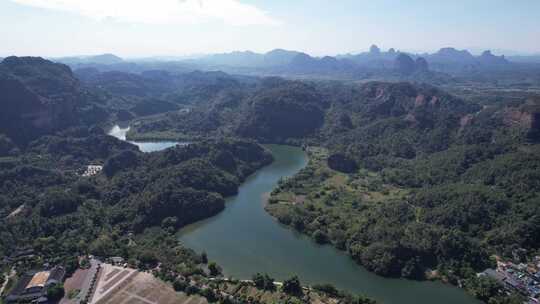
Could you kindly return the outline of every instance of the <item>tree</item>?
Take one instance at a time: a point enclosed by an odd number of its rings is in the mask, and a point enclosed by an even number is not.
[[[324,244],[328,242],[328,238],[326,234],[320,230],[316,230],[313,234],[313,237],[318,244]]]
[[[338,291],[336,287],[330,284],[315,284],[317,285],[313,285],[313,289],[321,291],[331,296],[336,296],[338,295]]]
[[[65,292],[63,284],[59,283],[60,284],[54,284],[48,287],[47,290],[47,297],[48,299],[53,301],[57,301],[63,298]]]
[[[133,151],[129,150],[125,150],[109,158],[105,163],[103,169],[104,173],[109,177],[114,176],[118,171],[135,166],[138,162],[137,154]]]
[[[265,274],[264,277],[264,289],[269,291],[273,291],[276,290],[276,287],[274,283],[274,279],[272,278],[267,274]]]
[[[200,295],[206,298],[210,303],[215,302],[217,301],[217,297],[215,293],[212,289],[208,288],[206,288],[201,290]]]
[[[301,285],[299,280],[297,276],[293,276],[293,277],[283,282],[282,290],[286,293],[292,295],[298,296],[303,294]]]
[[[253,275],[252,279],[256,287],[263,290],[267,290],[271,291],[275,290],[274,279],[272,278],[267,274],[262,274],[258,273],[254,275]]]
[[[498,295],[502,287],[497,281],[491,278],[485,277],[481,277],[477,278],[473,277],[466,282],[466,286],[469,291],[477,298],[485,302],[489,301],[492,298]]]
[[[262,274],[258,273],[254,274],[256,275],[253,275],[252,279],[256,287],[260,289],[263,289],[265,284],[264,280],[264,276]]]
[[[105,234],[101,235],[96,239],[90,243],[89,248],[90,248],[90,252],[97,256],[104,257],[111,256],[113,253],[114,242],[109,235]]]
[[[180,279],[176,279],[173,283],[173,287],[175,291],[180,292],[187,290],[185,289],[190,285],[185,281]]]
[[[210,272],[210,275],[215,276],[220,275],[221,273],[221,269],[215,262],[211,262],[208,264],[208,268]]]
[[[358,171],[358,165],[355,161],[355,160],[348,156],[342,153],[337,153],[329,156],[327,160],[327,163],[330,168],[334,170],[346,173],[353,173],[357,171]]]
[[[155,252],[150,249],[146,249],[148,250],[143,250],[139,255],[138,257],[140,261],[142,264],[151,268],[157,265],[158,261],[158,259],[156,256]]]
[[[167,217],[162,220],[161,227],[172,232],[174,232],[174,230],[178,225],[178,218],[174,216],[175,217]]]
[[[44,217],[53,217],[75,212],[80,204],[80,200],[78,196],[67,192],[64,189],[55,188],[44,191],[44,195],[39,205],[40,207],[40,214]]]
[[[208,259],[207,254],[204,250],[201,254],[201,261],[203,264],[207,264],[208,263]]]
[[[197,294],[201,291],[200,290],[197,286],[191,285],[189,285],[185,290],[186,294],[190,295]]]

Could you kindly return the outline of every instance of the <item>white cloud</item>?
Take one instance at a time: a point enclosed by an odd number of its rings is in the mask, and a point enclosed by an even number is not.
[[[218,20],[226,24],[238,26],[253,25],[276,25],[280,22],[272,18],[264,11],[252,5],[244,4],[237,0],[10,0],[23,5],[42,8],[74,12],[88,17],[101,19],[108,18],[124,22],[156,24],[196,24]]]

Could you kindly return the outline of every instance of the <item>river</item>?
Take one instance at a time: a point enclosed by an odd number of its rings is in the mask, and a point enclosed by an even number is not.
[[[423,282],[400,279],[392,279],[381,277],[369,272],[357,264],[343,252],[328,245],[318,245],[309,238],[283,226],[273,219],[264,209],[265,198],[276,185],[280,178],[292,176],[307,164],[307,157],[301,149],[287,146],[267,145],[276,160],[270,165],[265,167],[249,177],[240,187],[238,195],[228,198],[225,210],[216,216],[185,227],[179,233],[179,239],[186,246],[199,252],[206,251],[209,259],[216,262],[223,267],[225,275],[241,279],[249,279],[256,272],[265,272],[279,281],[294,275],[298,275],[302,283],[312,284],[319,283],[330,283],[339,288],[353,293],[366,295],[387,304],[431,304],[480,303],[468,295],[463,290],[437,282]],[[150,143],[134,143],[145,145]]]

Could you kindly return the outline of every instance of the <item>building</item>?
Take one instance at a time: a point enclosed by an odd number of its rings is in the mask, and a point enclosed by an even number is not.
[[[109,259],[111,263],[112,264],[118,266],[119,266],[123,265],[125,261],[124,258],[120,257],[110,257]]]
[[[86,169],[82,175],[83,177],[87,177],[94,176],[98,174],[102,171],[103,167],[104,166],[98,165],[88,165]]]
[[[6,303],[14,303],[22,301],[33,303],[47,303],[47,289],[51,286],[61,283],[65,275],[65,271],[63,267],[58,266],[50,270],[35,271],[24,274],[19,280],[16,285],[5,299]]]
[[[485,276],[493,279],[497,281],[502,284],[503,284],[506,278],[505,275],[500,272],[499,272],[494,269],[486,269],[486,270],[478,275],[479,276]]]
[[[506,262],[498,260],[497,265],[497,269],[487,269],[483,272],[478,274],[478,276],[482,276],[489,277],[499,282],[507,291],[516,292],[528,297],[529,301],[526,303],[531,303],[538,304],[540,296],[540,271],[535,263],[538,264],[538,259],[537,259],[531,263],[523,263],[515,264],[509,261]]]

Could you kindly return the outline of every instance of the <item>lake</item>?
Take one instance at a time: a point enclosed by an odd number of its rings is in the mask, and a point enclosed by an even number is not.
[[[184,145],[187,143],[181,143],[169,141],[150,142],[143,142],[127,141],[133,144],[138,146],[141,151],[146,153],[151,152],[159,151],[178,145]],[[129,126],[123,127],[116,125],[107,133],[110,135],[118,138],[122,140],[126,141],[126,135],[130,128]]]
[[[302,283],[308,284],[323,283],[330,283],[339,288],[353,293],[366,295],[387,304],[431,304],[480,303],[460,289],[437,282],[423,282],[400,279],[385,278],[369,272],[354,262],[347,254],[328,245],[318,245],[309,238],[281,225],[264,210],[265,199],[270,191],[275,187],[280,178],[292,176],[307,164],[307,156],[300,148],[275,145],[267,145],[276,159],[272,164],[261,169],[251,176],[241,185],[238,195],[228,198],[225,210],[216,216],[185,227],[178,234],[180,241],[186,246],[199,252],[206,251],[210,260],[216,262],[223,267],[225,276],[232,276],[239,279],[249,279],[256,272],[267,273],[279,282],[293,275],[298,275]],[[168,142],[161,148],[171,147]],[[134,143],[138,145],[149,143]]]

